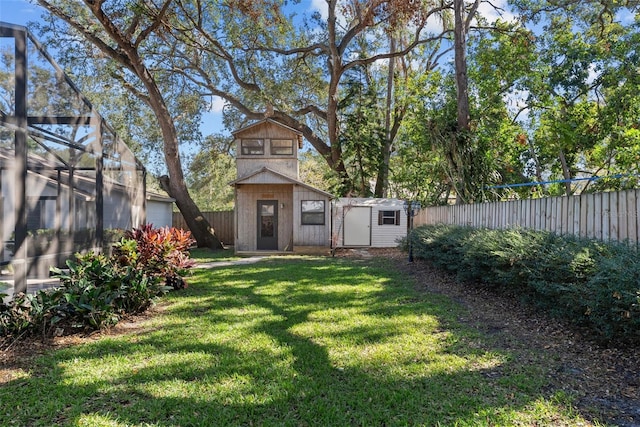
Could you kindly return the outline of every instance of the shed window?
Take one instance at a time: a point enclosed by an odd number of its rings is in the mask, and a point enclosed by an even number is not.
[[[302,225],[325,225],[325,200],[302,200],[301,221]]]
[[[264,139],[241,139],[241,151],[243,155],[264,155]]]
[[[379,211],[378,220],[378,225],[400,225],[400,210],[386,210],[382,211]]]
[[[271,139],[271,155],[293,155],[293,140],[287,139]]]

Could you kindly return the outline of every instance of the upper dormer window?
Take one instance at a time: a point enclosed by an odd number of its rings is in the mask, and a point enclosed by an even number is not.
[[[241,139],[241,153],[244,155],[264,155],[264,139]]]
[[[289,139],[271,139],[271,155],[293,155],[293,145],[294,141]]]

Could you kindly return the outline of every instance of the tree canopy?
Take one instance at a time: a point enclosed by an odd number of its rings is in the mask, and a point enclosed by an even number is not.
[[[302,132],[314,154],[306,155],[306,161],[325,161],[331,191],[338,195],[418,198],[426,204],[486,200],[637,186],[639,172],[638,33],[632,4],[607,0],[579,2],[571,1],[513,0],[510,11],[485,1],[327,0],[325,10],[305,14],[300,3],[275,0],[229,0],[221,3],[192,0],[143,1],[139,0],[104,1],[36,0],[53,14],[42,30],[75,49],[65,49],[64,63],[76,74],[94,75],[116,87],[104,103],[131,136],[146,135],[146,153],[162,150],[169,177],[164,181],[171,196],[181,195],[177,206],[197,223],[197,204],[212,209],[228,205],[228,191],[220,183],[227,180],[230,158],[218,136],[201,136],[197,125],[213,96],[225,100],[225,124],[232,130],[254,120],[270,117]],[[180,157],[179,144],[191,140],[202,147],[186,167]],[[567,184],[503,189],[503,185],[566,179]],[[569,183],[577,177],[609,177],[581,187]],[[216,207],[203,203],[215,193]],[[137,114],[122,115],[129,108]],[[493,19],[488,12],[505,17]]]

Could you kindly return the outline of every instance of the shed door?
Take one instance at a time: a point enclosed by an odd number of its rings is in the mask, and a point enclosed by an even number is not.
[[[258,215],[257,222],[257,250],[278,250],[278,211],[277,200],[258,200],[257,205],[257,211]]]
[[[343,234],[344,246],[371,246],[371,207],[364,207],[352,206],[345,208],[343,222]]]

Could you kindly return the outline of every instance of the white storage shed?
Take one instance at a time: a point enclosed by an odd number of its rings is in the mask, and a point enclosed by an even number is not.
[[[339,198],[333,202],[333,218],[332,241],[333,247],[368,247],[381,248],[398,246],[399,240],[407,236],[407,216],[403,207],[404,200],[394,199],[372,198]]]

